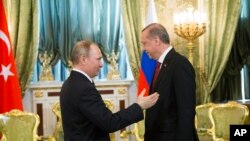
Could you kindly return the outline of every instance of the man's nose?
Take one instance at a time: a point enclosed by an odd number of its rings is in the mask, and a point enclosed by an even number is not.
[[[103,67],[103,63],[101,61],[99,67],[102,68]]]

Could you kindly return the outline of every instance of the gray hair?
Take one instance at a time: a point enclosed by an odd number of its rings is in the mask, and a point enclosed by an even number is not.
[[[164,43],[169,44],[170,42],[169,34],[168,33],[164,26],[160,24],[156,23],[153,23],[145,27],[142,31],[148,30],[148,34],[149,32],[148,37],[150,38],[159,37],[160,40]]]
[[[82,55],[85,56],[89,56],[90,48],[91,45],[96,43],[92,42],[93,41],[87,41],[81,40],[83,41],[79,41],[75,44],[73,50],[72,48],[71,56],[71,60],[73,64],[77,64],[79,63],[79,59]]]

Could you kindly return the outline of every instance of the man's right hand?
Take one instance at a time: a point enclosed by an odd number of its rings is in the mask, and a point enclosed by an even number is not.
[[[147,109],[153,106],[157,101],[159,97],[159,94],[156,92],[148,96],[144,96],[144,95],[146,91],[146,89],[143,89],[141,93],[139,95],[137,99],[137,105],[138,103],[143,110],[146,109]]]

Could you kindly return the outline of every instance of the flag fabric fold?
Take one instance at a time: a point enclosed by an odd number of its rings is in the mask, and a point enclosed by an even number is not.
[[[153,78],[154,72],[156,65],[156,60],[151,59],[145,51],[143,51],[142,56],[141,62],[141,66],[139,74],[138,83],[138,94],[145,88],[146,90],[146,94],[144,95],[148,95],[149,93],[150,86]],[[157,23],[157,17],[156,10],[154,2],[154,0],[149,0],[149,5],[148,5],[146,21],[146,25],[148,25],[152,23]]]
[[[139,74],[138,83],[138,94],[140,94],[140,92],[145,88],[146,90],[146,94],[144,95],[148,95],[149,93],[149,89],[153,78],[154,72],[156,65],[156,61],[152,59],[149,58],[148,54],[144,51],[143,50],[142,57],[141,66]]]
[[[14,58],[8,30],[7,20],[5,14],[4,6],[2,0],[0,0],[0,51],[0,113],[1,113],[7,112],[13,109],[16,109],[23,110],[22,100],[20,87],[18,79],[17,70],[16,70]]]

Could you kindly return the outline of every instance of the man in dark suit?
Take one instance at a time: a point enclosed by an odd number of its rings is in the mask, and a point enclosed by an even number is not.
[[[159,96],[160,95],[156,93],[146,97],[143,97],[145,90],[138,97],[137,102],[128,107],[128,108],[115,113],[112,113],[105,105],[93,82],[92,78],[98,75],[99,70],[102,66],[102,55],[100,50],[96,44],[90,41],[78,41],[72,51],[71,60],[73,64],[73,68],[69,77],[64,83],[61,89],[60,101],[64,133],[64,137],[65,141],[110,141],[109,133],[116,131],[125,127],[131,124],[139,121],[143,119],[143,114],[142,110],[153,106],[156,102]]]
[[[156,104],[152,107],[146,110],[145,123],[145,132],[144,141],[193,141],[198,140],[196,132],[194,122],[196,101],[195,88],[196,90],[195,77],[195,72],[190,62],[186,58],[175,51],[170,44],[169,36],[166,30],[161,24],[154,23],[144,28],[141,35],[141,41],[143,48],[151,58],[157,60],[159,65],[158,69],[155,70],[155,72],[159,72],[158,75],[155,73],[153,82],[151,84],[150,93],[154,92],[158,92],[160,96]]]

